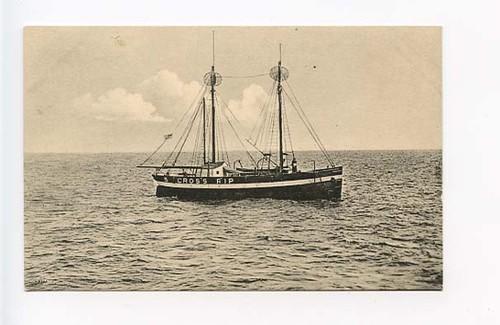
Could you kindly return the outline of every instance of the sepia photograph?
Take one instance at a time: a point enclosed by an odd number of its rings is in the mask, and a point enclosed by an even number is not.
[[[442,27],[366,26],[292,26],[270,27],[229,26],[181,27],[42,27],[24,27],[24,289],[30,291],[178,291],[443,290],[442,189]]]

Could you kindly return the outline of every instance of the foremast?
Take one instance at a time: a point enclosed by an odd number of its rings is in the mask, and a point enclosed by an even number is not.
[[[212,156],[211,161],[212,163],[216,163],[216,146],[215,121],[215,85],[216,81],[215,68],[213,64],[211,68],[210,84],[211,90],[210,89],[211,95],[211,116],[212,120],[211,124],[212,130],[211,129],[212,141]]]
[[[281,49],[281,43],[279,46],[280,57],[277,66],[273,67],[270,72],[271,78],[277,81],[277,86],[278,108],[278,121],[279,153],[279,172],[282,173],[284,169],[284,163],[283,130],[283,112],[282,81],[286,80],[289,74],[287,69],[282,66]]]

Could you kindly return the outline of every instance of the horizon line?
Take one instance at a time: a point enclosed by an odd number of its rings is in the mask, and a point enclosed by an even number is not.
[[[118,154],[129,153],[150,153],[150,151],[23,151],[24,154],[101,154],[105,154],[114,153]],[[352,151],[442,151],[442,148],[392,148],[390,149],[333,149],[335,150],[329,149],[327,150],[328,152],[333,151],[333,152]],[[318,149],[302,149],[300,150],[294,150],[294,152],[300,152],[315,151],[322,152]],[[225,152],[244,152],[248,150],[228,150]],[[252,150],[248,152],[259,152],[256,150]],[[172,151],[162,151],[164,153],[168,153]]]

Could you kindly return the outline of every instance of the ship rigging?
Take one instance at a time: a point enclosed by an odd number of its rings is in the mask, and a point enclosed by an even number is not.
[[[341,198],[342,182],[342,166],[336,166],[309,120],[288,81],[290,74],[287,68],[282,65],[281,46],[278,64],[270,69],[269,73],[249,76],[227,76],[223,79],[240,78],[255,78],[267,75],[273,80],[268,98],[260,108],[259,117],[248,138],[242,139],[239,131],[244,130],[242,124],[216,88],[222,84],[223,76],[215,70],[215,42],[213,42],[212,66],[203,78],[203,83],[192,103],[179,120],[173,132],[174,137],[181,125],[185,125],[168,155],[160,164],[149,164],[152,159],[173,136],[169,134],[165,136],[163,142],[137,168],[154,168],[153,178],[155,183],[157,196],[173,196],[189,199],[236,199],[252,197],[265,197],[285,199],[337,199]],[[327,166],[322,168],[316,168],[315,162],[312,169],[304,171],[299,170],[298,161],[293,146],[287,111],[290,105],[305,127],[323,156]],[[245,165],[241,159],[230,160],[223,124],[229,128],[246,155]],[[192,151],[184,150],[189,141],[192,145]],[[254,149],[248,151],[248,144]]]

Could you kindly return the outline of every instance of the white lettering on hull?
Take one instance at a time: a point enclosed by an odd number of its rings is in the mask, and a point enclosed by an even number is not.
[[[206,178],[189,178],[183,177],[185,178],[179,177],[176,182],[178,183],[176,184],[207,184],[208,182]],[[171,182],[170,184],[172,184]]]
[[[333,179],[337,180],[343,178],[340,176],[337,177],[333,176],[327,176],[327,177],[303,179],[297,180],[253,183],[234,183],[234,179],[230,178],[218,178],[216,184],[208,184],[207,179],[205,178],[178,178],[176,183],[163,182],[159,181],[156,182],[158,186],[173,188],[190,189],[229,189],[268,188],[290,186],[295,186],[328,182]],[[192,184],[188,181],[192,179]]]

